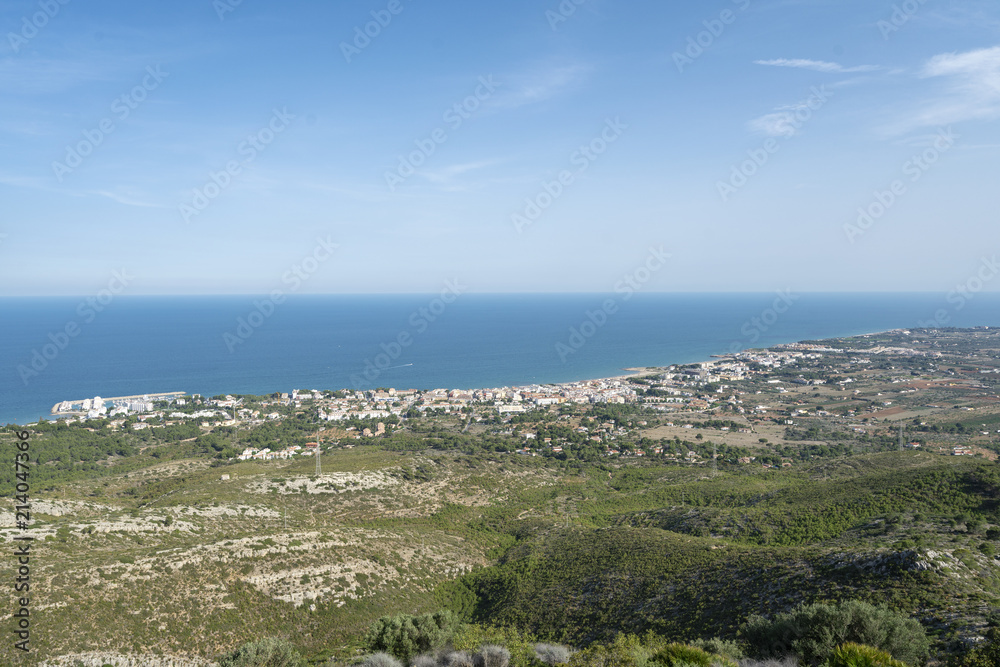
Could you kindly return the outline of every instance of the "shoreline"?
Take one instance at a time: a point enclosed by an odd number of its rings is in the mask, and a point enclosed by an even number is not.
[[[641,375],[663,373],[668,367],[701,364],[714,364],[726,359],[731,359],[740,354],[755,350],[766,350],[791,345],[799,345],[807,341],[830,341],[854,338],[858,338],[911,331],[911,328],[895,328],[819,339],[811,338],[773,344],[769,346],[744,348],[738,352],[710,355],[710,359],[671,363],[659,366],[647,366],[625,367],[620,374],[557,382],[530,382],[506,385],[502,387],[484,387],[486,386],[452,388],[456,391],[471,391],[502,388],[520,388],[533,385],[542,386],[562,386],[595,382],[624,381]],[[53,422],[65,417],[50,413],[49,418],[41,416],[45,422]],[[136,396],[177,395],[179,392],[155,392]],[[957,329],[971,331],[979,328],[992,329],[992,325],[981,325],[977,327],[959,327]],[[5,422],[4,426],[24,426],[37,423],[37,421],[23,423]],[[407,390],[426,392],[441,388],[411,388]],[[357,391],[344,387],[337,389],[322,389],[319,391]],[[264,394],[229,394],[233,395],[254,395],[261,396],[276,393],[272,391]],[[207,396],[197,392],[185,394],[185,396],[200,395]],[[360,391],[372,391],[374,387]]]

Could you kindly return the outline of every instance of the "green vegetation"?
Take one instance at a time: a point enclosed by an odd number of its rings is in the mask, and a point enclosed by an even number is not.
[[[872,647],[849,642],[837,647],[824,663],[824,667],[906,667],[905,663],[895,659],[887,652]]]
[[[781,657],[792,653],[815,665],[828,656],[833,657],[835,666],[853,664],[851,656],[876,656],[877,651],[865,649],[858,644],[870,646],[909,664],[918,664],[928,657],[929,642],[924,628],[916,621],[886,609],[851,600],[837,605],[816,604],[802,605],[790,612],[779,614],[771,621],[758,616],[751,617],[741,631],[750,651],[765,657]]]
[[[476,402],[450,410],[421,398],[383,437],[361,437],[382,418],[320,423],[317,405],[273,405],[275,397],[245,397],[244,407],[281,417],[227,426],[200,419],[177,425],[151,415],[146,429],[116,428],[106,420],[29,428],[33,547],[33,626],[46,632],[38,660],[96,650],[119,654],[184,655],[248,665],[273,659],[289,664],[436,667],[647,667],[779,660],[794,653],[804,665],[911,665],[945,657],[961,667],[1000,665],[997,630],[986,630],[1000,601],[1000,465],[988,459],[1000,446],[995,373],[999,335],[982,333],[980,346],[965,345],[966,360],[871,353],[872,345],[918,345],[899,334],[831,342],[821,358],[798,357],[778,369],[760,365],[745,379],[690,380],[687,395],[709,407],[683,412],[657,372],[631,381],[651,403],[562,403],[506,417]],[[243,447],[278,448],[319,440],[324,444],[320,477],[311,456],[272,461],[235,461]],[[6,493],[15,494],[14,447],[0,446]],[[917,332],[929,350],[962,338]],[[900,452],[899,423],[921,447]],[[2,446],[16,440],[11,428],[0,430]],[[17,530],[0,528],[0,541],[11,541]],[[949,457],[954,447],[978,454]]]
[[[721,656],[712,654],[703,649],[677,643],[671,643],[653,655],[652,660],[654,664],[666,667],[737,667],[736,663]]]
[[[416,655],[440,649],[448,643],[454,635],[458,624],[456,617],[449,610],[435,613],[413,616],[401,615],[381,618],[370,628],[363,641],[366,650],[389,653],[407,662]]]
[[[268,638],[263,640],[248,642],[219,660],[219,667],[305,667],[306,663],[294,646],[287,642],[279,639]]]

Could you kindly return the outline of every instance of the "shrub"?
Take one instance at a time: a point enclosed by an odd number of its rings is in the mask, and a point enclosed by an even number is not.
[[[437,658],[432,654],[422,654],[412,659],[409,663],[410,667],[437,667]]]
[[[587,648],[572,655],[569,662],[570,667],[640,667],[635,654],[619,643],[608,645],[594,643]]]
[[[538,640],[533,635],[509,627],[499,628],[469,624],[460,627],[451,641],[452,647],[456,650],[462,650],[470,652],[479,651],[486,645],[502,645],[510,654],[510,667],[537,667],[537,660],[534,647]]]
[[[736,663],[719,655],[710,653],[704,649],[679,643],[672,643],[657,652],[652,658],[652,662],[667,667],[685,667],[689,666],[704,667],[711,667],[719,665],[726,667],[736,667]]]
[[[440,663],[446,667],[475,667],[473,657],[463,651],[455,651],[445,655]]]
[[[535,645],[535,652],[537,659],[551,667],[552,665],[568,663],[573,651],[565,646],[561,645],[542,643]]]
[[[750,659],[740,660],[740,667],[799,667],[798,659],[793,656],[788,656],[780,660],[773,658],[760,660]]]
[[[402,667],[402,664],[394,657],[384,652],[378,652],[365,657],[361,664],[364,667]]]
[[[1000,628],[991,628],[987,633],[985,642],[950,662],[951,667],[1000,667]]]
[[[511,653],[507,649],[497,645],[491,644],[482,645],[474,659],[475,667],[509,667],[511,659]]]
[[[382,617],[370,627],[363,640],[363,645],[367,650],[375,652],[387,652],[406,662],[414,656],[438,649],[450,641],[459,625],[451,611],[442,611],[434,614],[426,614],[418,616],[404,615]]]
[[[873,647],[852,643],[846,643],[836,647],[823,667],[906,667],[904,663],[894,659],[889,653]]]
[[[755,657],[783,657],[791,653],[810,663],[817,664],[829,657],[836,646],[848,642],[864,644],[889,652],[895,658],[911,664],[917,663],[928,656],[929,642],[924,629],[918,622],[885,608],[858,601],[847,601],[836,605],[816,604],[803,604],[788,613],[779,614],[772,620],[753,615],[740,630]]]
[[[734,660],[738,660],[744,657],[744,653],[738,642],[731,640],[724,640],[717,637],[712,639],[699,639],[691,642],[691,646],[703,649],[708,652],[720,655],[720,656]]]
[[[224,656],[219,660],[219,667],[306,667],[306,662],[292,644],[284,640],[273,638],[247,642],[231,653]]]

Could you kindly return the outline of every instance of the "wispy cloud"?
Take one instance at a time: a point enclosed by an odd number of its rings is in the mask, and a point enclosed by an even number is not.
[[[123,195],[118,193],[105,190],[97,190],[93,191],[89,191],[85,194],[95,195],[108,198],[122,205],[146,208],[168,208],[163,205],[140,201],[129,195]]]
[[[752,120],[748,124],[751,131],[768,136],[790,137],[796,134],[797,130],[794,124],[795,117],[793,112],[774,112]]]
[[[585,81],[590,71],[589,67],[578,64],[567,65],[543,66],[528,72],[501,77],[497,77],[501,84],[500,91],[490,101],[490,106],[503,109],[512,109],[543,101],[575,89]]]
[[[876,71],[880,67],[871,65],[864,65],[849,67],[845,67],[838,63],[805,59],[782,59],[762,60],[755,60],[754,64],[769,66],[803,69],[822,72],[837,73],[852,73]]]
[[[920,79],[942,81],[942,87],[917,110],[893,125],[889,133],[900,134],[921,128],[946,125],[971,120],[986,120],[1000,117],[1000,46],[964,52],[939,54],[927,61],[921,69],[919,75]]]
[[[76,190],[54,186],[50,180],[36,177],[0,173],[0,186],[7,186],[13,188],[35,190],[73,197],[81,198],[102,197],[110,199],[124,205],[146,208],[168,208],[163,205],[141,200],[141,196],[136,193],[133,189],[120,187],[116,191],[106,190]]]
[[[97,81],[107,81],[114,80],[121,70],[121,65],[106,60],[100,63],[77,61],[66,59],[49,59],[5,58],[0,60],[0,87],[7,93],[47,94],[65,91]]]
[[[937,55],[926,63],[922,75],[926,77],[957,75],[970,78],[977,88],[984,84],[994,93],[1000,92],[1000,46],[996,47],[960,53],[950,53]]]
[[[423,171],[419,173],[432,182],[441,183],[449,183],[457,177],[461,176],[469,172],[481,169],[497,163],[496,159],[480,161],[453,165],[432,171]]]
[[[804,123],[812,117],[814,111],[827,101],[824,97],[814,96],[808,100],[804,100],[791,105],[778,107],[772,112],[752,120],[748,124],[750,130],[756,133],[774,137],[792,137],[799,133]],[[827,96],[831,94],[823,85],[823,95]]]

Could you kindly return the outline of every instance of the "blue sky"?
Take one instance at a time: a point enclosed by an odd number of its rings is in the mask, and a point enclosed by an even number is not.
[[[410,0],[352,2],[203,0],[169,3],[1,0],[0,16],[0,295],[93,295],[124,269],[131,294],[214,294],[288,291],[287,272],[307,267],[294,289],[303,293],[435,292],[454,279],[476,292],[605,292],[646,264],[652,248],[671,257],[641,286],[648,291],[949,291],[981,272],[998,248],[997,164],[1000,157],[1000,9],[994,1],[726,0],[680,3],[645,0],[512,0],[504,3]]]

